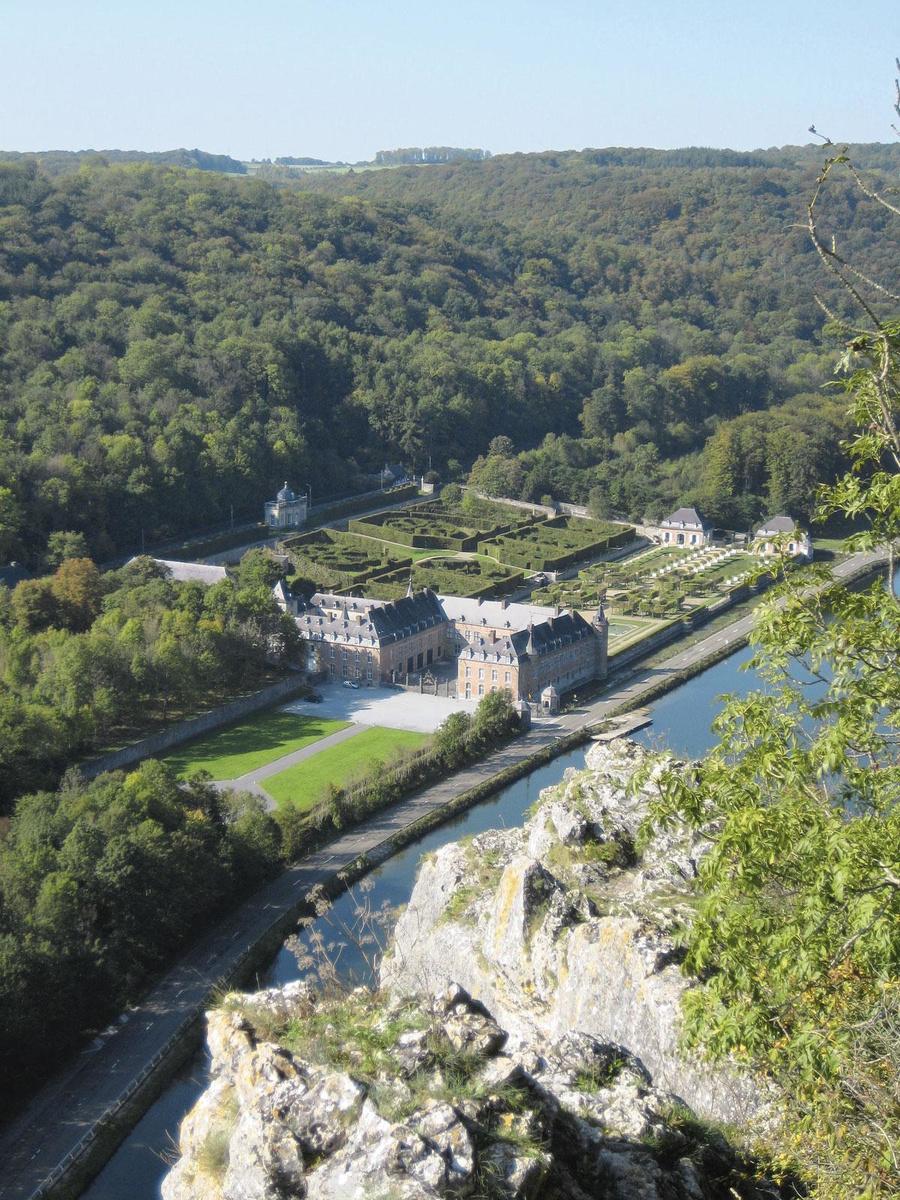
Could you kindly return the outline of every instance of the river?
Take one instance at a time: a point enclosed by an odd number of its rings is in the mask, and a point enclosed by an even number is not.
[[[207,1057],[201,1052],[177,1075],[143,1117],[104,1168],[82,1194],[81,1200],[158,1200],[160,1185],[172,1156],[180,1121],[207,1084]],[[557,758],[398,853],[367,877],[365,900],[372,909],[403,904],[408,900],[421,856],[447,842],[494,827],[521,824],[523,816],[542,789],[559,781],[567,768],[584,766],[584,747]],[[635,740],[650,746],[666,746],[680,756],[699,757],[716,741],[709,727],[720,706],[719,697],[726,692],[744,694],[760,684],[756,673],[740,670],[751,656],[746,647],[661,698],[652,707],[653,725],[635,735]],[[285,983],[302,975],[294,954],[284,946],[258,980],[260,986]],[[328,917],[334,925],[352,921],[356,893],[338,898]],[[341,953],[341,967],[363,980],[368,970],[358,951],[348,945]],[[331,939],[340,937],[326,929],[325,936]]]

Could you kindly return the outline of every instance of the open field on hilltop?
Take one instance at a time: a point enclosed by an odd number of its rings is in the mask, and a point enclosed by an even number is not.
[[[313,714],[300,714],[279,710],[271,710],[251,717],[239,723],[194,740],[165,757],[164,761],[183,778],[197,770],[207,770],[214,780],[234,779],[346,728],[349,722],[325,719]]]
[[[368,729],[265,780],[263,787],[279,805],[292,805],[302,810],[310,807],[321,797],[329,785],[344,787],[371,770],[375,763],[386,764],[400,751],[417,749],[428,741],[428,735],[409,731],[376,726]]]

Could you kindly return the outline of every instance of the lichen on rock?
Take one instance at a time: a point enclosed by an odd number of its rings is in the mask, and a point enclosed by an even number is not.
[[[671,929],[687,902],[703,843],[681,831],[649,844],[638,859],[634,849],[650,792],[628,787],[644,754],[628,742],[592,747],[585,769],[547,791],[522,829],[488,831],[463,844],[448,844],[426,860],[382,966],[380,988],[322,996],[301,982],[249,996],[232,996],[209,1016],[212,1083],[182,1125],[179,1160],[163,1185],[164,1200],[427,1200],[432,1197],[471,1197],[475,1200],[734,1200],[779,1194],[758,1189],[751,1170],[718,1135],[706,1136],[684,1103],[709,1117],[735,1122],[760,1109],[760,1097],[753,1081],[693,1062],[678,1049],[678,1008],[686,980],[674,956]]]

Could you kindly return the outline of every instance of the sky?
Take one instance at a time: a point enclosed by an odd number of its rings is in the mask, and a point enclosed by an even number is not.
[[[857,0],[856,4],[799,0],[442,0],[0,0],[0,150],[199,148],[243,159],[296,155],[351,161],[370,159],[378,149],[428,145],[480,146],[496,153],[611,146],[710,146],[746,149],[810,141],[810,123],[837,141],[892,141],[894,55],[900,53],[900,4],[895,0]]]

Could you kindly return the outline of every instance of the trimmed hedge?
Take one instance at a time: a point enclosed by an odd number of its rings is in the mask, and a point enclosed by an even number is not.
[[[534,518],[521,518],[512,513],[471,513],[460,507],[445,505],[440,500],[426,502],[406,509],[382,512],[350,521],[349,529],[359,534],[377,538],[383,538],[419,549],[445,549],[460,552],[475,552],[480,542],[535,524]]]
[[[389,490],[385,492],[374,492],[353,496],[324,505],[320,508],[310,510],[309,518],[321,523],[347,516],[367,507],[379,495],[383,496],[384,500],[396,501],[415,498],[419,493],[418,485],[410,483]]]
[[[381,553],[379,548],[366,540],[325,528],[285,539],[281,544],[292,560],[297,575],[327,588],[344,589],[360,585],[373,576],[386,570],[408,569],[412,562],[411,558],[403,559]]]
[[[426,516],[421,517],[413,510],[402,510],[396,513],[388,512],[349,521],[349,530],[369,537],[385,539],[419,549],[443,549],[474,552],[478,543],[478,531],[462,527],[454,528],[451,533],[429,532],[436,524],[442,524],[450,528],[450,523],[443,521],[437,522]],[[421,522],[420,530],[403,526]]]
[[[510,534],[495,538],[481,546],[482,551],[496,556],[500,561],[535,571],[555,571],[627,543],[634,538],[634,528],[614,526],[568,517],[556,517]],[[571,535],[582,531],[587,536],[580,538]]]
[[[418,589],[427,586],[438,592],[473,598],[503,595],[514,590],[524,582],[524,574],[520,571],[509,571],[472,560],[442,560],[415,564],[412,569],[413,586]],[[369,579],[365,584],[367,595],[377,599],[396,599],[405,594],[410,578],[409,570],[393,569]]]

